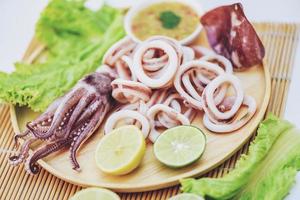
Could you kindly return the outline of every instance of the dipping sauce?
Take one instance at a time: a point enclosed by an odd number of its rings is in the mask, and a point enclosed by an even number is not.
[[[199,17],[195,10],[187,5],[177,2],[164,2],[151,5],[138,12],[133,18],[131,25],[133,34],[142,41],[152,36],[157,35],[162,35],[167,36],[173,38],[177,40],[181,40],[193,33],[199,24]]]

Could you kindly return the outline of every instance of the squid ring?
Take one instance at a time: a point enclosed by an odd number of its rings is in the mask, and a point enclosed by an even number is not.
[[[157,104],[153,106],[147,111],[147,116],[150,121],[151,129],[151,131],[149,135],[149,139],[153,142],[155,142],[159,135],[159,133],[155,128],[155,119],[154,119],[158,112],[163,112],[167,113],[170,117],[175,118],[183,125],[190,125],[190,122],[188,118],[187,117],[176,110],[167,106],[163,104]]]
[[[150,125],[148,119],[143,115],[137,111],[129,110],[119,110],[121,111],[114,112],[114,113],[110,115],[105,124],[104,129],[104,133],[107,134],[111,132],[115,127],[115,126],[119,120],[127,118],[132,118],[140,122],[142,126],[142,132],[145,138],[147,138],[148,135],[150,130]]]
[[[180,124],[177,119],[171,116],[171,117],[167,114],[164,112],[160,112],[162,113],[158,113],[157,118],[161,125],[167,128],[170,128],[176,126]],[[180,103],[176,100],[176,97],[181,99],[179,95],[177,94],[172,94],[165,100],[163,104],[172,108],[176,110],[181,113],[181,107]]]
[[[160,88],[165,86],[171,81],[175,74],[178,68],[178,56],[175,50],[171,45],[166,42],[158,40],[152,40],[154,41],[145,42],[138,48],[134,55],[133,60],[133,64],[135,73],[139,81],[140,81],[146,85],[151,88]],[[161,75],[158,77],[150,77],[145,71],[144,66],[143,68],[142,58],[145,53],[145,52],[150,49],[162,49],[168,56],[168,61],[166,65],[158,71],[157,70],[158,75]]]
[[[194,60],[181,65],[178,71],[175,76],[174,85],[177,91],[181,96],[188,103],[193,107],[197,108],[198,109],[202,109],[203,105],[202,99],[201,99],[199,95],[198,94],[196,99],[195,97],[197,96],[191,94],[194,94],[195,90],[192,85],[193,84],[187,84],[187,82],[190,81],[186,79],[189,77],[183,77],[188,70],[193,69],[203,69],[211,71],[217,74],[218,75],[224,74],[225,73],[223,69],[217,65],[206,61],[196,60]],[[225,86],[221,88],[222,92],[218,93],[221,95],[221,99],[223,99],[225,95],[226,91],[227,88]],[[187,92],[186,92],[182,86],[181,82],[184,82],[183,83],[186,88]],[[215,102],[215,100],[212,101]]]
[[[117,62],[116,60],[115,67],[115,68],[119,78],[127,80],[131,80],[131,76],[129,75],[126,64],[123,62],[125,61],[119,60]]]
[[[197,45],[195,46],[190,47],[194,50],[194,51],[196,55],[196,59],[197,58],[207,55],[215,55],[216,53],[212,50],[205,47],[203,46]]]
[[[151,49],[153,50],[149,50],[144,54],[143,61],[144,65],[143,66],[145,70],[149,71],[154,72],[161,69],[164,65],[165,66],[168,60],[168,55],[166,54],[162,56],[157,58],[153,58],[155,53],[155,50]]]
[[[133,51],[137,44],[128,36],[125,37],[117,42],[107,51],[103,57],[103,63],[108,65],[110,66],[114,66],[114,65],[122,56],[127,54],[132,51]]]
[[[195,56],[195,53],[193,49],[189,47],[184,46],[182,47],[183,53],[183,58],[182,63],[185,63],[189,61],[194,60]]]
[[[205,103],[204,108],[206,113],[207,112],[207,107],[215,117],[214,118],[223,120],[231,118],[237,112],[241,105],[243,101],[244,96],[244,92],[241,84],[239,79],[235,76],[230,74],[223,74],[217,77],[207,85],[203,93],[203,100]],[[234,88],[236,95],[236,97],[234,103],[229,111],[223,112],[219,111],[216,105],[214,100],[214,96],[216,89],[223,85],[226,85],[223,83],[230,83]]]
[[[100,73],[107,74],[111,77],[114,78],[114,79],[118,77],[118,75],[116,71],[117,70],[115,70],[109,66],[105,64],[104,64],[100,66],[99,66],[96,71],[96,72]]]
[[[131,74],[131,80],[136,81],[137,81],[137,79],[134,73],[133,66],[133,62],[131,57],[127,56],[123,55],[125,56],[122,56],[121,58],[127,65]]]
[[[228,73],[232,74],[233,72],[233,67],[231,63],[228,59],[223,56],[215,54],[209,54],[211,55],[206,55],[200,58],[200,60],[202,60],[210,62],[212,60],[216,60],[224,65],[225,71],[227,73]]]
[[[178,65],[182,64],[182,63],[183,49],[180,43],[176,40],[172,38],[165,36],[154,36],[150,38],[146,41],[153,41],[157,40],[166,42],[167,43],[173,47],[176,52],[178,56]]]
[[[134,73],[132,65],[132,59],[128,56],[123,55],[117,62],[116,60],[115,67],[116,71],[120,79],[130,80],[137,81],[137,79]]]
[[[113,88],[112,95],[117,101],[124,103],[128,102],[133,103],[139,100],[148,101],[150,98],[151,93],[151,89],[144,85],[143,83],[132,81],[120,79],[115,79],[115,80],[111,82],[112,88]]]
[[[177,99],[182,100],[183,100],[181,96],[177,93],[173,93],[175,94],[172,94],[165,100],[163,104],[167,106],[169,106],[174,109],[181,113],[182,111],[181,106]],[[193,108],[189,108],[182,114],[184,115],[191,121],[189,122],[193,121],[196,112]],[[163,112],[163,113],[160,114],[163,115],[168,118],[172,121],[173,120],[174,122],[174,119],[170,118],[167,114]],[[160,116],[161,115],[158,115],[158,119]]]
[[[225,122],[228,124],[220,123],[216,123],[212,122],[207,114],[204,115],[203,119],[203,123],[205,127],[211,131],[219,133],[229,132],[234,131],[242,127],[243,126],[252,118],[256,111],[256,106],[257,108],[256,102],[253,97],[249,96],[245,96],[245,97],[243,101],[243,105],[246,105],[248,108],[248,113],[240,119],[236,121],[231,123]]]

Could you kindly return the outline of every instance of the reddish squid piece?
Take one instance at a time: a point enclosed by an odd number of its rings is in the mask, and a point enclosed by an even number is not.
[[[210,44],[214,51],[224,56],[230,60],[233,64],[235,70],[240,70],[244,68],[250,67],[261,63],[265,53],[264,47],[258,36],[255,31],[251,24],[247,19],[243,11],[242,5],[240,3],[236,3],[228,6],[222,6],[214,9],[208,12],[202,16],[200,20],[206,31],[208,38]]]

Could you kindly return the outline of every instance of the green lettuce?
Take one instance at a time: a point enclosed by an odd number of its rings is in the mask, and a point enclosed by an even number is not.
[[[39,42],[46,46],[46,60],[39,63],[27,64],[22,62],[16,63],[16,71],[11,74],[0,73],[0,99],[11,103],[29,107],[35,111],[43,111],[53,100],[62,95],[72,87],[83,76],[93,71],[100,66],[103,55],[110,46],[125,35],[123,27],[123,18],[122,14],[119,10],[106,6],[97,11],[92,11],[84,7],[84,1],[76,0],[52,0],[42,13],[36,27],[36,36]]]
[[[279,119],[272,115],[270,115],[267,119],[260,124],[256,138],[250,145],[248,154],[242,155],[238,161],[235,168],[222,178],[185,179],[181,181],[182,187],[181,189],[185,192],[197,194],[210,199],[231,199],[254,200],[279,200],[284,198],[288,193],[295,180],[296,173],[300,168],[300,131],[294,128],[293,125],[286,121]]]

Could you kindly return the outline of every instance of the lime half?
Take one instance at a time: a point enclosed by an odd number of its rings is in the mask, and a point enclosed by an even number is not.
[[[116,175],[121,175],[126,174],[130,172],[136,168],[140,163],[145,153],[146,145],[144,137],[141,131],[137,127],[132,125],[123,126],[114,130],[103,137],[100,141],[96,149],[95,157],[96,163],[99,169],[106,173]]]
[[[201,197],[194,194],[184,193],[183,194],[179,194],[170,198],[169,200],[203,200],[205,199]]]
[[[120,200],[120,197],[115,193],[109,190],[100,188],[96,188],[92,187],[93,188],[87,188],[82,190],[78,192],[72,197],[71,196],[70,200],[96,200],[100,199],[107,200]]]
[[[193,126],[178,126],[167,130],[160,135],[156,141],[154,145],[154,153],[157,159],[164,164],[171,167],[182,167],[190,164],[194,162],[199,159],[204,151],[206,142],[205,136],[201,130]]]

